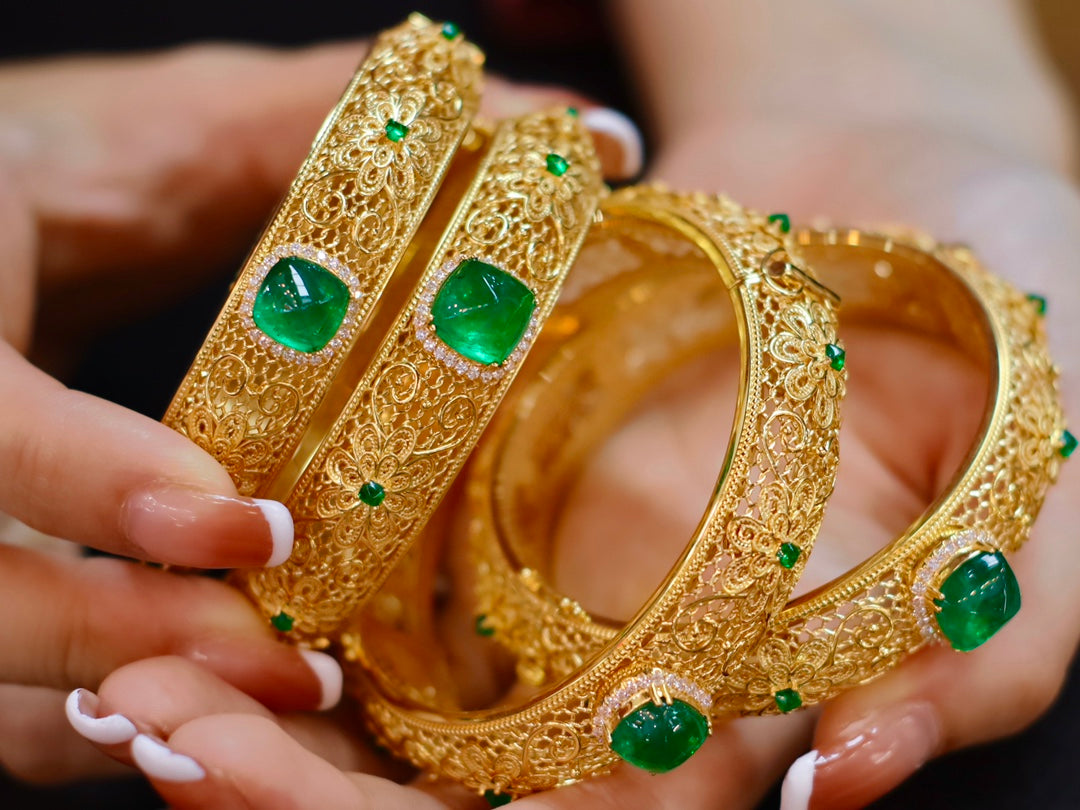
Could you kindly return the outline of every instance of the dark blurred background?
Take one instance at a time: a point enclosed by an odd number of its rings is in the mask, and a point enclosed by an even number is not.
[[[365,36],[402,20],[410,11],[419,10],[436,19],[453,19],[486,51],[490,70],[521,80],[567,84],[636,117],[638,111],[602,3],[561,0],[488,0],[484,2],[355,2],[314,6],[269,0],[258,3],[194,0],[183,2],[125,3],[100,0],[95,3],[22,3],[6,7],[0,40],[0,60],[19,60],[71,53],[141,51],[208,39],[292,45]],[[1074,664],[1067,686],[1049,714],[1021,736],[936,760],[895,793],[873,806],[878,810],[957,808],[1008,810],[1080,808],[1080,783],[1075,772],[1080,748],[1080,668]],[[218,283],[142,323],[128,324],[96,341],[68,383],[159,418],[222,302],[235,266],[222,268]],[[123,810],[160,809],[162,802],[141,780],[61,787],[31,787],[14,783],[0,772],[0,808],[6,810],[68,808]],[[1031,4],[1049,55],[1075,99],[1080,97],[1080,4],[1075,0],[1039,0]],[[778,808],[778,789],[759,806],[764,810]],[[140,362],[141,347],[153,346],[155,362]],[[993,712],[992,706],[971,706],[972,711]],[[142,368],[137,380],[124,369]]]

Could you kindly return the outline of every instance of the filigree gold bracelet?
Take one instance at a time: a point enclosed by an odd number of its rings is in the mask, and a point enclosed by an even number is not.
[[[498,404],[551,308],[604,192],[590,137],[571,110],[561,109],[506,121],[493,128],[469,125],[479,102],[482,56],[451,24],[437,25],[417,15],[381,36],[324,126],[290,191],[256,247],[164,419],[222,461],[242,493],[282,499],[296,520],[294,554],[280,567],[233,574],[279,631],[316,648],[330,645],[340,624],[375,590],[434,510]]]
[[[1037,296],[1027,296],[985,271],[966,247],[939,245],[921,237],[892,237],[854,231],[801,232],[793,238],[799,252],[814,266],[823,282],[843,295],[843,320],[904,329],[945,340],[981,363],[990,378],[983,426],[961,471],[918,520],[880,552],[840,578],[768,616],[763,614],[754,647],[724,649],[712,628],[725,617],[725,595],[696,621],[703,656],[713,655],[725,674],[708,687],[712,716],[785,712],[826,699],[883,673],[927,642],[943,642],[967,652],[986,642],[1020,609],[1020,589],[1005,556],[1025,542],[1062,458],[1071,454],[1076,442],[1065,428],[1043,327],[1044,302]],[[492,636],[518,655],[520,676],[560,680],[608,651],[626,632],[615,624],[591,617],[579,604],[554,590],[541,574],[549,568],[551,522],[529,520],[540,504],[559,500],[553,489],[566,485],[562,472],[527,490],[519,485],[522,470],[513,450],[546,430],[560,430],[577,366],[550,367],[507,413],[481,449],[469,491],[476,519],[469,525],[478,565],[477,608]],[[776,508],[767,513],[743,515],[728,525],[727,532],[753,547],[786,549]],[[609,428],[624,408],[621,391],[600,389],[574,413],[589,421],[592,412]],[[546,462],[550,470],[571,470],[596,437],[567,445]],[[559,414],[535,406],[552,391],[563,391]],[[627,735],[633,730],[632,714],[618,711]],[[679,353],[668,351],[667,363],[678,361]]]
[[[683,554],[662,585],[610,644],[566,679],[521,704],[480,711],[453,711],[447,693],[422,679],[438,669],[405,663],[394,633],[361,633],[347,646],[365,713],[383,745],[419,766],[494,795],[518,795],[579,780],[608,770],[618,759],[610,738],[623,713],[679,727],[679,750],[643,752],[646,767],[665,771],[689,757],[710,733],[710,698],[723,680],[719,651],[747,650],[760,638],[765,616],[782,607],[795,584],[803,555],[808,554],[835,476],[840,397],[845,389],[832,295],[784,245],[781,223],[745,210],[724,197],[678,196],[651,186],[614,193],[583,248],[583,257],[621,256],[621,260],[667,270],[690,286],[690,294],[727,299],[734,314],[727,327],[743,339],[742,385],[727,455],[713,497]],[[624,373],[629,362],[650,362],[618,343],[621,334],[640,350],[650,322],[624,317],[609,339],[590,349],[582,375],[569,375],[598,395],[606,384],[628,393],[621,379],[648,380]],[[799,518],[798,530],[769,547],[748,543],[725,527],[778,501]],[[514,456],[524,479],[558,474],[552,466],[569,431],[588,426],[568,424],[569,415],[523,441],[530,451]],[[643,287],[625,281],[622,292],[603,291],[591,310],[582,303],[555,318],[561,332],[575,332],[587,318],[617,318],[618,311],[652,295],[650,281]],[[689,352],[710,332],[686,313],[663,311],[686,331],[674,339],[676,351]],[[527,399],[557,418],[573,389],[573,384]],[[500,615],[494,608],[486,619],[497,634],[516,618],[530,626],[535,617]],[[791,566],[778,555],[780,545],[790,540],[801,545]],[[711,287],[700,283],[702,267],[711,271]],[[493,515],[471,512],[471,521],[492,521]],[[532,416],[515,411],[514,422],[531,423]],[[681,270],[690,266],[700,275],[685,278]]]

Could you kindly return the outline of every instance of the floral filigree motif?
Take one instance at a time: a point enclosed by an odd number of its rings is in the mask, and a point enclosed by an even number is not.
[[[551,217],[566,228],[572,228],[577,224],[579,216],[577,209],[576,200],[584,187],[583,169],[571,162],[564,173],[558,176],[549,171],[547,162],[550,146],[532,137],[523,137],[520,142],[521,160],[514,173],[505,180],[508,190],[521,196],[525,201],[524,209],[528,219],[537,222]]]
[[[775,693],[792,688],[804,699],[813,699],[830,691],[833,681],[848,676],[851,664],[835,664],[833,644],[823,639],[814,639],[798,646],[793,654],[787,641],[772,637],[761,645],[753,662],[745,663],[733,676],[748,694],[740,698],[740,702],[757,710],[766,710],[775,705]],[[721,696],[717,701],[723,709],[726,696]]]
[[[361,104],[363,111],[342,120],[340,130],[345,142],[336,148],[332,155],[333,162],[342,169],[355,169],[358,191],[365,195],[374,195],[386,188],[400,201],[409,200],[416,194],[420,179],[431,178],[435,164],[433,148],[442,138],[442,126],[439,121],[424,115],[427,95],[420,91],[404,91],[396,95],[379,89],[364,94]],[[392,121],[407,128],[406,134],[396,141],[387,135],[387,124]]]
[[[805,304],[786,307],[780,315],[781,327],[769,342],[768,350],[778,361],[792,365],[783,375],[783,384],[788,395],[799,402],[811,401],[811,417],[817,425],[824,428],[831,427],[838,418],[838,404],[845,392],[846,371],[834,369],[825,348],[837,340],[827,310],[818,302],[809,302]]]
[[[396,536],[401,529],[421,513],[424,501],[420,490],[432,477],[435,468],[428,458],[416,455],[416,432],[408,426],[399,428],[383,438],[371,423],[362,426],[352,438],[349,449],[336,448],[329,454],[325,466],[327,477],[332,484],[319,493],[317,507],[319,518],[334,518],[340,516],[335,525],[333,539],[336,545],[345,548],[353,547],[359,542],[378,549]],[[369,482],[375,482],[383,488],[386,497],[374,507],[360,499],[360,489]]]

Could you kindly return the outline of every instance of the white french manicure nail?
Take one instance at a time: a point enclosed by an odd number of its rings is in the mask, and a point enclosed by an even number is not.
[[[263,513],[271,530],[272,546],[271,556],[266,563],[266,567],[275,567],[287,561],[291,555],[294,543],[294,524],[292,516],[286,507],[278,501],[263,499],[254,499],[254,503]]]
[[[340,701],[343,689],[343,673],[341,667],[335,659],[326,654],[301,648],[300,653],[319,681],[321,689],[321,700],[317,710],[322,711],[335,707]]]
[[[619,142],[622,148],[622,175],[616,179],[626,179],[636,176],[643,168],[644,150],[643,138],[639,129],[631,119],[619,111],[609,108],[602,107],[587,109],[582,116],[582,123],[590,130],[607,135]]]
[[[133,741],[131,747],[132,758],[139,769],[150,778],[166,782],[182,783],[199,781],[205,778],[206,772],[195,760],[187,756],[173,751],[164,743],[144,734],[139,734]]]
[[[810,799],[812,794],[815,768],[819,753],[814,749],[794,761],[788,770],[782,784],[780,810],[808,810]]]
[[[95,716],[100,701],[95,694],[85,689],[76,689],[69,694],[65,703],[65,710],[68,721],[75,731],[85,738],[97,744],[110,745],[124,743],[136,737],[137,730],[133,722],[123,715],[114,713],[103,717]]]

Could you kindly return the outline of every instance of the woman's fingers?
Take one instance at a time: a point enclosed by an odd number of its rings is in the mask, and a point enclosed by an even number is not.
[[[96,688],[108,673],[132,661],[153,655],[178,655],[195,662],[272,708],[283,710],[310,710],[335,702],[340,695],[341,671],[328,655],[305,653],[279,642],[243,595],[225,584],[209,579],[176,575],[113,559],[70,559],[43,555],[27,550],[0,546],[0,593],[5,594],[5,620],[0,625],[0,682],[46,686],[67,691],[76,687]]]
[[[926,649],[881,679],[839,697],[824,708],[811,751],[793,764],[785,781],[783,810],[862,808],[901,783],[932,757],[945,751],[985,742],[1020,731],[1044,713],[1057,696],[1080,634],[1080,605],[1076,598],[1073,567],[1060,564],[1074,541],[1069,529],[1080,470],[1064,464],[1057,490],[1052,491],[1031,543],[1011,559],[1022,590],[1023,605],[1017,616],[981,647],[970,653],[957,653],[942,645]]]
[[[0,126],[0,158],[40,223],[42,277],[46,283],[91,275],[122,276],[154,266],[158,275],[186,279],[212,270],[239,253],[297,171],[321,123],[367,50],[366,42],[350,42],[296,50],[214,45],[191,46],[151,55],[65,59],[0,69],[0,97],[4,98],[5,116]],[[525,86],[491,78],[485,90],[485,112],[498,118],[556,104],[580,105],[583,121],[597,132],[606,175],[617,181],[636,174],[641,167],[641,138],[627,118],[601,109],[565,89]]]
[[[321,715],[284,715],[277,717],[264,705],[206,669],[182,658],[168,656],[141,660],[125,666],[108,676],[96,694],[85,690],[75,690],[68,698],[67,715],[74,729],[111,756],[127,764],[132,764],[130,744],[138,732],[166,740],[175,730],[200,716],[219,714],[248,714],[276,721],[297,741],[339,769],[385,774],[404,773],[403,769],[374,751],[357,731],[341,718]]]
[[[389,810],[445,810],[444,804],[416,789],[405,787],[383,778],[359,774],[347,775],[301,745],[272,720],[249,713],[202,716],[180,727],[165,741],[146,735],[138,735],[131,745],[132,759],[174,810],[213,808],[259,808],[263,810],[354,810],[360,806]]]
[[[90,746],[70,728],[64,716],[65,693],[48,688],[1,684],[0,689],[0,769],[23,782],[47,783],[123,774],[126,769]]]
[[[100,399],[69,390],[25,361],[15,350],[0,341],[0,470],[0,510],[43,532],[118,554],[159,562],[213,568],[277,565],[289,557],[293,540],[292,520],[284,506],[277,502],[238,497],[229,475],[211,456],[185,438],[157,422]]]

